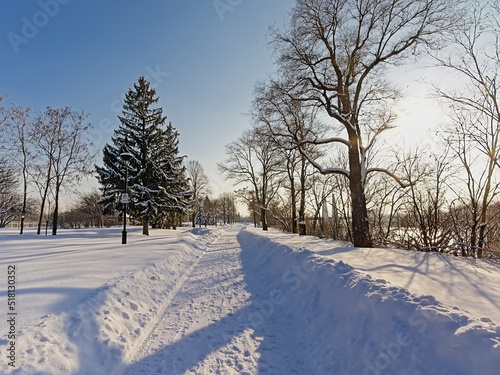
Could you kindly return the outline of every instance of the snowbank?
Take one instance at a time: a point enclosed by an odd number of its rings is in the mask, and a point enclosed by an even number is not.
[[[58,313],[45,315],[37,324],[23,325],[16,339],[16,369],[9,367],[5,372],[15,374],[93,374],[111,374],[115,371],[120,371],[123,361],[141,345],[143,339],[147,336],[155,321],[160,317],[167,302],[176,292],[176,287],[181,281],[187,270],[194,265],[202,250],[217,237],[220,232],[198,228],[181,234],[177,243],[179,250],[165,259],[141,270],[123,275],[112,282],[97,289],[81,303],[74,308]],[[0,338],[0,359],[7,356],[7,335]],[[2,371],[7,368],[2,363]]]
[[[252,228],[250,231],[297,250],[306,249],[322,257],[343,262],[362,272],[369,274],[376,279],[384,279],[392,284],[405,288],[417,296],[430,294],[440,301],[452,307],[457,307],[461,310],[480,319],[490,319],[500,326],[500,261],[491,259],[479,259],[456,257],[440,253],[384,248],[355,248],[349,243],[319,238],[312,236],[302,236],[292,235],[276,230],[271,230],[266,233]]]
[[[260,275],[258,282],[254,279],[247,279],[248,288],[254,295],[264,288],[268,291],[267,295],[262,295],[254,301],[255,310],[252,317],[256,330],[267,320],[279,317],[288,321],[289,346],[298,346],[312,374],[427,374],[497,374],[500,367],[500,328],[487,319],[476,319],[459,310],[444,305],[431,296],[416,296],[403,288],[392,286],[382,279],[373,279],[345,264],[320,257],[307,250],[295,250],[249,231],[243,231],[237,236],[243,250],[242,257],[246,275]]]
[[[321,248],[310,238],[301,238],[302,248],[296,244],[297,236],[287,236],[292,245],[272,234],[243,230],[235,237],[236,230],[199,228],[160,238],[131,237],[138,255],[157,251],[154,263],[138,269],[122,272],[124,251],[122,245],[110,245],[101,237],[91,233],[84,243],[91,244],[91,252],[83,252],[78,259],[66,240],[50,239],[45,246],[24,241],[19,245],[14,239],[3,242],[20,251],[16,258],[25,270],[36,265],[48,267],[51,259],[60,259],[62,253],[68,256],[60,262],[91,261],[97,251],[109,261],[120,256],[110,274],[120,271],[121,276],[107,279],[107,283],[80,285],[80,276],[73,282],[89,290],[79,296],[77,305],[59,304],[60,310],[46,314],[40,319],[19,322],[20,331],[16,339],[16,369],[9,369],[5,364],[8,347],[6,335],[0,337],[1,373],[14,374],[120,375],[139,366],[149,373],[166,373],[147,371],[150,361],[162,364],[164,360],[182,357],[185,361],[178,373],[191,373],[191,368],[203,369],[192,373],[212,373],[223,363],[224,373],[237,374],[241,365],[249,373],[344,374],[446,375],[497,374],[500,367],[500,327],[487,318],[477,318],[469,313],[436,300],[433,292],[418,296],[407,289],[390,284],[385,277],[373,277],[338,260],[334,260],[308,250]],[[57,275],[55,268],[47,274],[37,273],[30,283],[40,282],[42,290],[54,280],[72,280]],[[157,331],[163,316],[167,323],[180,321],[175,338]],[[135,361],[152,336],[158,342],[158,352],[145,351],[145,357]],[[357,250],[339,247],[328,251],[349,252]],[[365,265],[378,258],[366,253]],[[429,263],[425,272],[433,273],[433,264]],[[28,245],[35,247],[23,253],[21,248]],[[177,295],[179,303],[171,303]],[[207,272],[200,272],[208,267],[213,267]],[[144,249],[154,242],[155,247]],[[199,271],[193,279],[193,270]],[[8,254],[2,250],[0,257]]]

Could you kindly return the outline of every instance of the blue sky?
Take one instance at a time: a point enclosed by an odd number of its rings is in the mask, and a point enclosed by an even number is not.
[[[108,142],[117,126],[124,95],[143,74],[155,87],[165,114],[180,133],[180,150],[189,159],[201,162],[211,182],[214,196],[234,190],[231,181],[226,181],[217,169],[217,164],[225,159],[225,145],[237,139],[251,124],[248,114],[255,82],[273,73],[275,69],[268,37],[269,25],[283,26],[294,0],[142,0],[36,0],[30,1],[2,0],[0,7],[0,95],[8,92],[10,101],[42,111],[46,106],[59,107],[69,106],[86,111],[94,128],[93,136],[97,151]],[[410,64],[397,69],[392,76],[403,90],[406,97],[398,106],[399,130],[392,134],[408,144],[430,137],[427,129],[435,127],[442,117],[435,101],[428,100],[428,87],[415,82],[427,73]],[[94,178],[84,185],[85,190],[98,184]],[[102,163],[99,153],[96,163]]]
[[[86,111],[94,128],[94,139],[98,148],[109,142],[113,131],[119,124],[116,116],[120,113],[123,97],[140,75],[146,76],[155,87],[165,114],[180,133],[181,152],[191,159],[200,161],[211,179],[215,195],[233,188],[218,174],[216,163],[225,159],[225,145],[236,139],[244,129],[251,126],[250,119],[244,115],[249,109],[254,83],[273,72],[272,54],[268,44],[268,29],[270,25],[283,25],[293,0],[195,0],[171,1],[149,0],[140,1],[124,0],[48,0],[32,1],[2,0],[0,15],[0,94],[8,93],[10,101],[42,111],[46,106],[58,107],[69,106]]]

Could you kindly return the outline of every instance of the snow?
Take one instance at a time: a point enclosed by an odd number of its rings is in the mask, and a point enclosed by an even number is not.
[[[339,242],[235,226],[208,229],[150,230],[151,237],[141,236],[141,228],[130,228],[128,245],[121,245],[121,229],[61,231],[57,237],[29,234],[22,236],[9,229],[0,229],[0,261],[5,273],[8,265],[16,265],[16,368],[7,365],[8,340],[6,334],[0,335],[0,374],[21,374],[309,374],[496,374],[500,365],[500,263],[491,261],[462,259],[435,254],[386,249],[356,249]],[[0,333],[8,332],[6,288],[0,296]]]
[[[478,318],[488,318],[500,325],[500,262],[496,260],[454,257],[440,253],[430,252],[420,252],[396,249],[366,248],[354,248],[349,244],[307,236],[291,236],[278,231],[271,231],[265,235],[273,241],[279,243],[284,244],[296,250],[306,248],[317,255],[336,261],[342,261],[358,270],[371,275],[374,279],[383,279],[393,284],[410,290],[413,294],[420,295],[431,294],[438,300],[452,307],[458,307],[462,310]]]

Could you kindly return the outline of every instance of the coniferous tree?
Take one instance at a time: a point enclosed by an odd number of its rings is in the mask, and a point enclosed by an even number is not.
[[[127,209],[131,217],[142,222],[144,235],[149,235],[149,222],[159,227],[174,207],[181,211],[185,208],[188,195],[187,182],[183,177],[182,157],[178,156],[178,134],[171,124],[165,127],[166,118],[161,107],[152,107],[159,101],[155,91],[144,77],[140,77],[138,81],[126,95],[123,107],[122,116],[118,116],[121,124],[112,137],[112,145],[107,144],[103,150],[103,167],[96,167],[99,181],[102,186],[103,198],[100,202],[104,204],[106,212],[118,211],[123,213],[123,205],[120,201],[120,197],[125,188],[125,174],[128,167],[128,187],[129,201]],[[132,154],[131,160],[126,164],[119,155],[125,152]]]
[[[164,205],[163,209],[155,219],[152,225],[161,227],[165,226],[170,227],[176,227],[177,220],[186,212],[190,204],[189,198],[192,196],[186,175],[186,170],[183,163],[184,157],[179,155],[179,150],[178,146],[179,142],[179,134],[175,128],[169,123],[163,134],[165,142],[162,147],[157,149],[155,159],[158,159],[161,168],[164,172],[159,187],[164,197]]]

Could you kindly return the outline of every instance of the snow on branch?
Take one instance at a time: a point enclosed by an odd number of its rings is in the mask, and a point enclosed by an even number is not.
[[[337,137],[329,137],[331,138],[315,139],[306,139],[299,141],[299,147],[306,144],[313,144],[318,145],[322,144],[335,143],[341,143],[349,147],[351,145],[350,141],[343,138]]]
[[[350,174],[351,173],[347,170],[342,168],[324,168],[318,163],[304,150],[299,145],[298,149],[300,152],[308,161],[314,167],[322,174],[341,174],[348,178],[349,178]]]
[[[416,183],[407,183],[403,182],[400,178],[393,173],[388,170],[384,168],[380,168],[374,167],[375,168],[370,168],[366,170],[366,174],[368,174],[372,172],[381,172],[386,174],[393,178],[402,188],[406,188],[411,186],[415,184]]]

